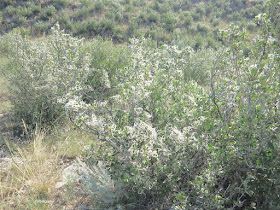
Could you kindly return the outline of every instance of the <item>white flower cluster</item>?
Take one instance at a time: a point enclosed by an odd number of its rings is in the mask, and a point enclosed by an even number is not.
[[[267,18],[267,14],[265,13],[261,13],[256,16],[255,17],[256,22],[260,24],[261,23],[265,23],[266,19],[267,20],[266,16]]]
[[[103,68],[102,71],[102,78],[101,78],[103,81],[106,88],[110,88],[111,86],[109,78],[107,71],[106,72]]]
[[[174,127],[171,132],[170,136],[170,140],[171,139],[177,143],[181,144],[185,142],[186,138],[185,140],[185,135],[179,130],[175,127]]]

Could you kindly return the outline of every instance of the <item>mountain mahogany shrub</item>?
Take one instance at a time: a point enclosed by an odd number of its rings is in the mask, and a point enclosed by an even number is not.
[[[220,61],[211,73],[211,91],[212,109],[205,121],[205,127],[208,131],[210,136],[209,147],[212,157],[210,161],[210,167],[197,177],[193,184],[195,190],[188,199],[194,204],[202,208],[212,209],[231,208],[279,209],[280,182],[279,157],[279,122],[280,118],[279,111],[280,78],[279,65],[279,31],[277,27],[279,15],[279,0],[266,2],[267,12],[257,16],[256,21],[260,26],[260,31],[253,44],[248,43],[246,31],[233,26],[226,30],[222,30],[221,34],[228,47],[221,56]],[[247,57],[243,56],[242,49],[247,47],[250,51]]]
[[[14,64],[12,67],[13,74],[9,78],[11,82],[11,91],[13,96],[12,101],[16,115],[20,120],[23,119],[28,124],[33,126],[37,123],[45,123],[50,124],[60,116],[63,112],[63,107],[58,102],[59,98],[69,92],[69,90],[85,79],[90,71],[90,59],[86,52],[82,41],[65,34],[60,30],[57,24],[53,29],[52,35],[48,37],[46,41],[37,42],[31,41],[19,35],[12,35],[6,36],[6,40],[9,44],[12,51],[11,58]]]
[[[194,82],[185,82],[184,71],[185,59],[194,51],[190,48],[179,50],[174,46],[164,46],[160,49],[151,49],[145,45],[145,40],[133,39],[130,47],[131,57],[130,63],[124,68],[116,70],[115,78],[117,82],[116,93],[110,97],[92,100],[89,104],[81,97],[83,90],[83,83],[80,89],[73,89],[71,93],[65,96],[66,106],[78,126],[95,134],[104,143],[95,151],[99,154],[90,158],[95,161],[102,160],[114,179],[120,180],[126,184],[128,194],[122,198],[122,202],[129,204],[134,203],[134,208],[149,208],[162,205],[166,207],[171,207],[178,192],[188,193],[190,186],[187,181],[193,180],[206,164],[207,156],[205,151],[206,143],[199,140],[204,137],[200,131],[205,119],[202,114],[205,110],[205,90]],[[110,88],[112,84],[104,72],[100,82],[105,87]]]
[[[10,87],[10,90],[15,97],[11,97],[11,101],[14,106],[14,111],[16,116],[19,120],[24,119],[28,125],[29,124],[35,123],[36,120],[39,121],[40,115],[40,110],[44,110],[43,106],[49,107],[49,103],[47,99],[41,96],[43,94],[36,94],[40,90],[35,91],[35,86],[32,86],[32,80],[35,80],[36,70],[39,71],[43,56],[45,53],[45,47],[43,44],[39,47],[19,35],[11,35],[6,37],[5,37],[7,42],[9,46],[12,51],[10,55],[13,60],[12,65],[10,65],[8,70],[13,72],[9,74],[11,83],[14,85]],[[29,64],[33,63],[32,67],[25,61],[29,58]],[[48,115],[50,113],[45,113]]]
[[[184,67],[184,72],[185,72],[184,76],[186,81],[190,81],[192,80],[196,81],[199,85],[201,85],[205,87],[209,85],[210,81],[210,73],[214,66],[213,66],[217,57],[218,53],[218,51],[210,48],[207,49],[203,48],[199,50],[198,49],[195,53],[191,53],[187,60],[186,61],[187,65],[185,66]]]
[[[87,84],[93,88],[85,94],[84,100],[90,101],[99,98],[105,98],[113,94],[114,94],[116,87],[118,83],[116,76],[117,69],[123,68],[129,64],[130,58],[128,47],[124,45],[114,45],[112,41],[104,41],[100,39],[98,40],[92,40],[86,44],[90,53],[91,65],[92,69],[100,70],[100,74],[96,71],[92,71],[89,75],[87,79]],[[108,73],[108,78],[111,84],[110,83],[111,88],[107,88],[104,84],[100,78],[102,73],[102,69]]]

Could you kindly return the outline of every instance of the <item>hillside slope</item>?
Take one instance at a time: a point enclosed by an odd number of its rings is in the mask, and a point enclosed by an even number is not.
[[[35,37],[48,34],[53,24],[59,21],[63,29],[75,36],[89,37],[99,36],[111,39],[116,43],[120,43],[126,41],[132,37],[143,36],[150,37],[160,43],[167,43],[177,39],[190,40],[188,44],[198,47],[203,45],[214,46],[215,39],[215,35],[219,28],[227,25],[232,22],[238,25],[244,26],[247,25],[250,30],[254,31],[256,26],[251,20],[262,11],[264,0],[156,0],[70,0],[46,0],[42,1],[36,0],[3,0],[0,4],[1,11],[0,14],[0,34],[12,31],[18,31],[23,34]]]

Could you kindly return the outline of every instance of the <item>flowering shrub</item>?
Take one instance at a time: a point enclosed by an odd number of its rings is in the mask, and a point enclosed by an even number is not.
[[[114,95],[106,98],[92,100],[87,104],[82,98],[83,87],[74,90],[64,98],[66,107],[72,115],[72,119],[80,127],[94,133],[101,140],[107,143],[96,150],[97,156],[92,155],[92,161],[102,160],[106,164],[114,179],[125,182],[129,192],[125,202],[132,203],[141,200],[135,206],[148,208],[159,205],[171,206],[174,198],[181,189],[183,185],[187,186],[189,181],[195,177],[206,163],[205,143],[201,142],[199,131],[205,119],[202,115],[203,111],[205,90],[194,82],[188,82],[186,72],[182,68],[186,66],[185,57],[195,52],[190,48],[179,50],[175,47],[165,46],[161,49],[153,50],[145,45],[145,40],[133,39],[131,46],[131,62],[125,68],[117,70],[115,78],[118,82]],[[104,72],[100,79],[101,86],[112,88],[108,78]]]
[[[221,30],[221,35],[227,47],[222,55],[216,67],[211,74],[211,92],[212,108],[216,116],[211,111],[212,118],[208,117],[205,125],[210,133],[209,149],[212,156],[209,160],[212,165],[200,175],[193,184],[195,191],[194,198],[197,205],[210,209],[229,208],[235,209],[240,207],[245,208],[279,209],[279,182],[280,178],[279,163],[279,106],[279,87],[280,83],[279,60],[279,40],[275,37],[279,37],[279,24],[275,22],[279,21],[279,1],[268,1],[266,5],[268,13],[257,15],[256,22],[261,25],[259,36],[251,43],[247,41],[246,31],[233,26],[226,30]],[[244,57],[242,50],[246,47],[250,50],[248,57]],[[200,199],[196,200],[198,190]]]
[[[179,51],[176,47],[165,46],[161,49],[155,50],[150,50],[142,44],[141,40],[133,40],[131,48],[132,60],[129,66],[116,74],[119,82],[117,94],[107,101],[95,102],[93,106],[89,104],[91,116],[85,119],[79,118],[80,126],[86,126],[91,129],[106,142],[113,147],[107,147],[103,145],[97,150],[98,158],[105,162],[113,177],[126,183],[127,189],[130,193],[123,202],[134,203],[133,208],[152,208],[156,206],[162,208],[168,208],[174,204],[183,208],[191,208],[195,207],[211,209],[244,207],[249,208],[279,208],[278,200],[279,190],[279,168],[278,134],[279,126],[278,100],[279,94],[279,54],[278,41],[275,37],[280,34],[276,29],[271,15],[263,14],[256,18],[261,17],[263,22],[260,34],[252,46],[246,39],[246,31],[233,26],[220,32],[226,47],[222,54],[218,56],[211,71],[209,85],[204,89],[195,83],[186,81],[183,69],[186,61],[180,59],[181,52],[188,56],[193,52],[188,48]],[[244,48],[251,49],[246,58],[243,53]]]
[[[111,71],[99,65],[91,61],[91,47],[87,47],[79,40],[67,35],[55,28],[47,43],[34,43],[13,35],[13,41],[16,58],[16,73],[13,78],[17,88],[24,87],[24,92],[17,95],[24,102],[24,107],[33,100],[35,104],[41,103],[35,96],[43,97],[44,101],[50,101],[48,108],[53,106],[64,107],[72,120],[78,127],[92,133],[102,143],[95,148],[87,148],[84,158],[89,164],[103,163],[114,181],[124,182],[123,194],[114,196],[115,200],[110,200],[110,205],[126,206],[130,209],[149,209],[190,208],[215,209],[258,208],[279,209],[279,116],[278,105],[280,80],[279,65],[279,14],[277,5],[278,1],[267,1],[267,14],[261,14],[255,18],[260,26],[260,33],[253,43],[247,42],[247,31],[234,26],[220,32],[225,48],[215,52],[211,49],[194,51],[191,47],[179,47],[165,45],[158,49],[151,49],[145,39],[132,39],[126,65],[121,65]],[[244,57],[243,48],[248,51]],[[206,56],[209,63],[204,64]]]
[[[59,30],[59,26],[57,24],[53,30],[53,34],[49,37],[47,41],[36,42],[30,41],[19,35],[11,35],[1,38],[10,45],[12,64],[10,67],[13,73],[8,76],[11,82],[11,88],[12,94],[16,97],[11,98],[16,115],[20,120],[24,119],[28,125],[34,126],[37,123],[51,123],[59,117],[64,108],[58,103],[58,99],[77,85],[76,83],[84,80],[87,76],[89,72],[90,62],[89,57],[85,51],[81,40],[73,38]]]

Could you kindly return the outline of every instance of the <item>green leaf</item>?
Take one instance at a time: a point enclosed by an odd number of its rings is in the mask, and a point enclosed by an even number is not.
[[[273,143],[270,141],[268,141],[267,145],[269,145],[267,146],[273,150],[275,150]]]

